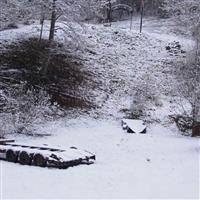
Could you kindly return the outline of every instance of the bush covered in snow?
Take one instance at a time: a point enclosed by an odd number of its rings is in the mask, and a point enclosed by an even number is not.
[[[1,84],[0,97],[0,131],[1,135],[17,133],[18,134],[24,134],[33,135],[37,133],[36,130],[37,126],[42,124],[49,120],[55,119],[57,117],[64,114],[61,110],[58,105],[51,103],[51,99],[47,92],[43,90],[39,89],[28,89],[26,83],[20,83],[22,84],[17,84],[11,87],[6,86],[6,84]]]
[[[142,74],[140,78],[139,76],[138,79],[134,86],[133,93],[133,102],[131,106],[131,112],[132,118],[137,119],[141,118],[146,119],[148,118],[148,113],[149,109],[153,106],[161,106],[161,104],[159,102],[159,96],[158,92],[157,85],[152,75],[148,73],[144,73],[146,74]]]
[[[158,10],[158,15],[162,18],[170,18],[176,23],[176,27],[174,27],[174,30],[182,33],[183,34],[187,34],[192,32],[192,30],[193,26],[198,24],[199,23],[200,15],[200,0],[183,0],[179,1],[175,0],[161,0],[162,2]]]

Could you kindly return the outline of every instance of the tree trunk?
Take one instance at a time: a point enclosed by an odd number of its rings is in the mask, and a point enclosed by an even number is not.
[[[140,26],[140,34],[142,31],[143,22],[144,8],[144,2],[145,1],[141,0],[141,13]]]
[[[192,137],[199,136],[200,136],[200,123],[197,121],[198,117],[197,118],[198,114],[197,102],[194,102],[192,106],[192,118],[193,122],[192,131]]]
[[[110,0],[109,0],[108,4],[107,15],[107,22],[110,23],[111,23],[112,19],[112,5]]]
[[[192,137],[200,136],[200,123],[195,123],[192,130]]]
[[[39,41],[41,41],[43,32],[44,20],[44,18],[42,18],[40,22],[41,24],[40,34],[40,38]]]
[[[49,39],[50,41],[54,39],[55,28],[56,18],[56,0],[53,0],[52,10],[51,23],[50,30]]]

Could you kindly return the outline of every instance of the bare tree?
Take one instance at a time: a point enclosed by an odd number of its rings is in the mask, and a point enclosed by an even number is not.
[[[49,40],[53,40],[54,38],[55,29],[56,17],[56,0],[53,0],[52,7],[52,8],[51,23],[49,36]]]

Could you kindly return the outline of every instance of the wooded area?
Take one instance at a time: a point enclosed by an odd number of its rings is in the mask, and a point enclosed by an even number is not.
[[[179,30],[186,31],[188,35],[194,38],[195,46],[191,52],[188,52],[187,61],[176,64],[176,69],[173,75],[175,75],[177,80],[177,85],[172,89],[175,95],[182,98],[177,103],[182,104],[183,98],[188,102],[191,107],[190,111],[184,109],[178,115],[183,115],[185,121],[183,126],[187,127],[188,123],[192,120],[193,135],[199,135],[199,128],[200,114],[200,87],[199,89],[200,58],[199,46],[200,36],[199,32],[200,6],[199,1],[189,1],[185,0],[181,1],[169,0],[81,0],[74,1],[54,0],[23,0],[19,1],[7,0],[2,0],[0,3],[1,10],[0,21],[0,27],[1,31],[16,28],[21,24],[28,26],[40,21],[39,29],[40,33],[39,38],[35,37],[26,39],[9,44],[2,44],[1,59],[0,63],[1,67],[0,75],[1,81],[1,112],[6,113],[6,117],[11,118],[21,112],[22,116],[16,123],[22,123],[15,132],[26,132],[25,128],[36,118],[36,112],[32,118],[26,108],[23,110],[18,101],[25,102],[33,101],[37,106],[50,105],[54,111],[58,109],[62,114],[66,108],[72,107],[87,108],[94,108],[97,106],[87,88],[98,87],[98,83],[92,80],[92,73],[86,70],[84,60],[77,51],[88,51],[87,45],[75,29],[73,23],[78,24],[84,30],[84,23],[102,24],[109,26],[117,21],[130,20],[132,24],[133,17],[140,17],[142,10],[145,18],[155,16],[160,20],[169,18],[174,21],[177,26],[184,28]],[[149,76],[143,78],[143,87],[138,86],[133,92],[134,100],[134,106],[131,111],[133,117],[138,117],[145,116],[146,102],[153,102],[157,95],[156,92],[152,92],[152,88],[146,85],[146,82],[151,83]],[[55,38],[58,31],[63,31],[65,39],[65,43],[59,42]],[[14,97],[19,107],[13,106],[13,102]],[[25,92],[30,94],[28,100],[24,95]],[[44,27],[44,23],[49,23],[49,26]],[[48,38],[44,36],[48,31]],[[93,55],[97,52],[89,51]],[[142,22],[139,30],[142,31]],[[49,113],[46,117],[53,116]],[[36,100],[30,100],[33,96]],[[40,111],[37,115],[43,115]],[[41,101],[41,94],[44,98]],[[61,28],[59,23],[63,24]],[[26,117],[26,111],[29,117]]]

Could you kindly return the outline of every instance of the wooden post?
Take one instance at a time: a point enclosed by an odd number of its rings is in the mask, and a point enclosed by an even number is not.
[[[130,30],[132,30],[133,23],[133,19],[134,7],[134,2],[132,0],[132,4],[131,8],[132,6],[131,15],[131,19],[130,26]]]
[[[142,31],[143,20],[144,8],[144,0],[141,0],[141,14],[140,27],[140,34]]]
[[[132,30],[133,18],[133,9],[131,12],[131,19],[130,26],[130,30]]]
[[[44,16],[42,16],[40,21],[41,27],[40,33],[40,37],[39,41],[41,41],[42,37],[43,30],[44,22]]]
[[[112,7],[111,0],[108,0],[108,4],[107,13],[107,21],[111,27],[112,15]]]

